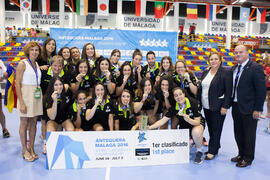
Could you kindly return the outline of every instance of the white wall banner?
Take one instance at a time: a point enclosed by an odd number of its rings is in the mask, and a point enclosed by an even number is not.
[[[219,34],[226,34],[227,30],[226,31],[226,26],[227,22],[224,20],[217,20],[219,21],[214,21],[210,22],[210,33]],[[232,34],[242,35],[245,34],[246,28],[246,23],[241,22],[237,21],[233,21],[232,24]]]
[[[163,130],[141,131],[118,131],[96,132],[57,132],[47,133],[47,169],[66,169],[89,168],[100,167],[98,168],[113,167],[140,166],[151,165],[177,164],[184,163],[189,163],[189,132],[187,128],[183,130]]]
[[[153,17],[146,16],[142,17],[132,16],[122,16],[122,21],[121,27],[127,29],[137,29],[154,30],[162,30],[162,21],[161,19],[157,19]]]
[[[44,26],[49,27],[59,27],[60,25],[60,17],[59,13],[50,13],[50,15],[35,13],[31,13],[31,25],[34,26],[39,25],[40,27]],[[66,23],[64,24],[67,24],[67,22],[69,19],[69,17],[70,13],[65,13],[65,17],[64,20]]]

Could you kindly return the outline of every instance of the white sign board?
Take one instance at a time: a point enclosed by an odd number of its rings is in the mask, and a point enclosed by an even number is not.
[[[211,21],[210,24],[210,33],[219,34],[226,34],[227,32],[227,22],[224,20],[219,20],[217,21]],[[232,34],[237,34],[237,35],[241,34],[245,34],[246,28],[246,23],[241,22],[237,21],[232,21],[232,26],[231,30]]]
[[[88,168],[95,168],[136,166],[173,164],[189,163],[189,132],[188,128],[183,130],[163,130],[141,131],[116,131],[94,132],[56,132],[48,133],[47,138],[47,169],[65,169]]]
[[[122,21],[121,27],[124,29],[135,29],[142,30],[140,29],[151,30],[162,30],[162,23],[163,19],[158,19],[153,17],[147,16],[143,17],[129,16],[122,16]]]

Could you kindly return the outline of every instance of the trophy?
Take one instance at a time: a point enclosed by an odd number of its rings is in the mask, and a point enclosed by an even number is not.
[[[142,131],[146,131],[147,129],[148,120],[148,116],[147,115],[143,115],[141,120],[140,127],[141,132]]]

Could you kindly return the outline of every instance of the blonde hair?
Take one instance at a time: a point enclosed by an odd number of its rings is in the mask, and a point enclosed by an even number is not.
[[[38,59],[40,57],[41,53],[41,49],[40,45],[36,42],[34,41],[32,41],[28,43],[24,46],[23,50],[26,57],[29,58],[29,54],[30,48],[32,48],[37,46],[39,50],[39,55]]]
[[[63,67],[64,65],[64,61],[63,57],[59,55],[56,55],[52,57],[52,59],[51,64],[58,63],[62,65]]]

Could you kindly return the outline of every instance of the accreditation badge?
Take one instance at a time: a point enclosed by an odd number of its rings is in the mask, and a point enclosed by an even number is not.
[[[142,131],[146,131],[147,129],[148,120],[148,116],[144,115],[143,114],[140,125],[140,130]]]
[[[40,99],[41,97],[41,88],[37,87],[34,93],[35,100],[36,99]]]

